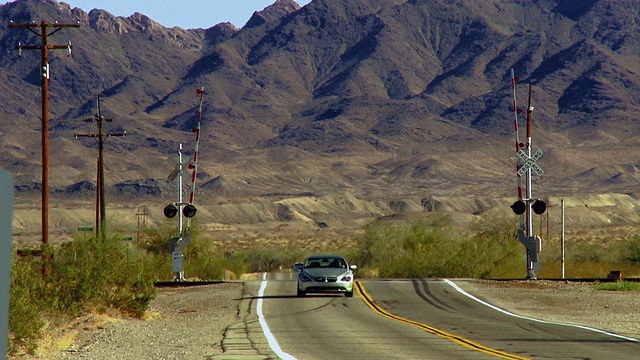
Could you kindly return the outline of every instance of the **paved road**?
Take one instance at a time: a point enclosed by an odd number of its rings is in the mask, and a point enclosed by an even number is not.
[[[277,358],[292,359],[518,359],[633,359],[640,351],[640,344],[589,330],[519,318],[502,313],[461,294],[450,284],[441,280],[365,280],[361,282],[361,291],[351,299],[338,295],[309,295],[304,298],[296,298],[296,283],[288,273],[268,274],[268,282],[256,281],[246,283],[243,303],[247,314],[243,322],[236,330],[236,347],[226,339],[230,354],[245,354],[247,359]]]

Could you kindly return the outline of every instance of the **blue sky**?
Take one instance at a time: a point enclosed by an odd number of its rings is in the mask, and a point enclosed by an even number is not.
[[[87,12],[95,8],[104,9],[117,16],[129,16],[136,12],[142,13],[166,27],[180,26],[185,29],[198,28],[208,28],[222,22],[232,22],[238,29],[246,23],[254,11],[259,11],[274,3],[277,0],[58,0],[74,7],[78,7]],[[294,0],[301,6],[308,4],[311,0]]]

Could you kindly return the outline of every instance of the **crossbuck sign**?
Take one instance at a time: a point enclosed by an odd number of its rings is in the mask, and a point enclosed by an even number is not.
[[[529,157],[523,150],[518,150],[517,156],[524,161],[524,163],[517,172],[518,176],[523,176],[526,172],[526,171],[530,169],[538,175],[540,176],[544,173],[542,169],[535,162],[542,156],[543,152],[539,150],[536,151],[533,156]]]

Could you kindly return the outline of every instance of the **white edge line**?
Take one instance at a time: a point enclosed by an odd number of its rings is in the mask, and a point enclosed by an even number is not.
[[[537,322],[542,323],[550,324],[568,326],[588,330],[618,338],[634,342],[640,342],[640,340],[635,338],[624,336],[619,334],[613,333],[598,329],[585,326],[572,324],[549,321],[542,320],[525,316],[518,315],[507,311],[484,301],[466,292],[453,282],[447,279],[443,279],[444,281],[455,289],[460,293],[468,297],[473,300],[500,312],[507,315],[523,319]]]
[[[267,284],[266,277],[266,273],[263,273],[262,280],[258,295],[257,307],[257,311],[259,322],[271,348],[281,359],[286,360],[296,360],[296,358],[282,350],[279,345],[273,334],[271,333],[262,311],[263,299],[264,294]]]

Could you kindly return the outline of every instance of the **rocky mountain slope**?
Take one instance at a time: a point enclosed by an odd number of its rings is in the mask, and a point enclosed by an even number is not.
[[[315,0],[302,8],[290,0],[279,0],[253,16],[241,30],[223,22],[208,29],[165,28],[142,14],[118,18],[101,9],[85,11],[54,0],[20,0],[0,6],[0,105],[0,165],[15,176],[19,197],[40,194],[40,98],[39,57],[37,51],[24,50],[19,58],[16,44],[34,45],[40,40],[23,28],[8,28],[9,22],[81,22],[79,29],[63,29],[50,37],[50,43],[74,43],[73,56],[56,51],[51,57],[51,186],[54,197],[93,200],[97,143],[89,139],[74,139],[73,134],[96,132],[95,125],[82,122],[96,111],[95,95],[100,92],[102,114],[113,119],[105,132],[127,132],[127,137],[106,139],[105,147],[108,199],[118,201],[148,197],[163,203],[174,198],[175,184],[166,181],[180,142],[184,144],[186,158],[193,152],[198,100],[195,90],[205,86],[198,183],[198,198],[283,198],[347,193],[362,199],[424,203],[439,197],[478,198],[515,198],[516,186],[511,68],[520,79],[517,86],[518,107],[525,110],[531,85],[533,148],[545,151],[538,163],[546,173],[534,179],[535,195],[542,198],[617,193],[635,196],[638,186],[639,132],[634,123],[640,109],[639,10],[634,1],[576,0],[515,1],[373,0]],[[519,114],[520,140],[525,141],[525,112]]]

